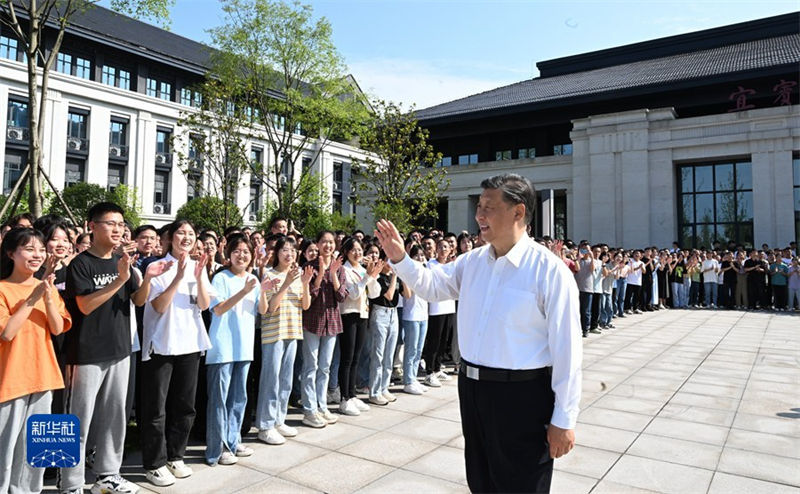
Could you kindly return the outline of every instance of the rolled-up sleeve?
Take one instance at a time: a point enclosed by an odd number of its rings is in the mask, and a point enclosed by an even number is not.
[[[552,370],[552,386],[555,396],[555,404],[551,424],[563,429],[574,429],[577,421],[581,392],[582,341],[579,314],[579,296],[577,286],[571,273],[565,264],[554,263],[555,269],[551,270],[545,300],[545,310],[548,329],[548,343],[553,363]]]

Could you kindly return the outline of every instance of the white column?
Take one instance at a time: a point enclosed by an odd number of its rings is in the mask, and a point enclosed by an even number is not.
[[[452,232],[458,233],[464,230],[469,230],[469,219],[471,207],[471,202],[469,196],[465,197],[450,197],[448,201],[448,230]]]
[[[547,236],[554,237],[555,232],[554,229],[554,189],[545,189],[538,192],[541,196],[541,236]]]
[[[93,183],[105,187],[107,186],[108,174],[108,153],[110,121],[110,109],[97,105],[91,108],[88,133],[89,141],[89,151],[86,166],[86,182]]]

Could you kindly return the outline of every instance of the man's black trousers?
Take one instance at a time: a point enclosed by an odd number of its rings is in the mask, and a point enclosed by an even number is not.
[[[465,462],[468,485],[471,492],[549,492],[552,476],[553,464],[546,438],[546,426],[550,422],[554,405],[554,394],[551,387],[551,376],[546,371],[533,380],[520,382],[494,382],[473,380],[461,374],[458,379],[458,386],[463,433],[465,440]]]

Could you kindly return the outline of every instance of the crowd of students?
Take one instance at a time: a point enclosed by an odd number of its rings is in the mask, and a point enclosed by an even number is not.
[[[448,364],[458,364],[457,299],[427,303],[398,278],[376,239],[359,230],[351,233],[324,231],[307,240],[285,218],[275,218],[267,232],[232,227],[223,232],[197,231],[189,221],[179,220],[160,228],[148,225],[132,229],[115,203],[98,203],[90,209],[85,228],[77,228],[56,217],[15,216],[2,229],[0,269],[0,490],[40,491],[44,474],[25,463],[24,424],[29,415],[47,412],[76,414],[82,423],[80,464],[57,472],[60,492],[81,492],[87,467],[98,476],[91,492],[133,493],[139,488],[120,476],[127,426],[133,418],[139,429],[143,464],[148,482],[165,487],[193,473],[183,460],[192,429],[203,429],[206,463],[228,465],[254,453],[241,437],[255,425],[258,440],[278,446],[299,432],[285,422],[290,403],[302,408],[302,425],[320,429],[336,423],[339,415],[358,416],[374,406],[387,406],[398,398],[388,389],[393,382],[408,395],[420,395],[450,379]],[[537,238],[574,271],[581,302],[581,329],[584,336],[614,327],[612,319],[651,310],[694,307],[787,310],[800,308],[800,272],[795,247],[747,252],[736,244],[724,249],[626,249]],[[415,230],[408,233],[405,246],[410,257],[434,269],[483,244],[479,236]]]

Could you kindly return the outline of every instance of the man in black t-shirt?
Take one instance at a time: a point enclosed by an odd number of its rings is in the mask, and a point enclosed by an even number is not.
[[[750,257],[744,262],[744,269],[747,275],[748,297],[748,307],[751,311],[757,309],[757,305],[761,300],[762,296],[762,292],[765,288],[765,278],[767,269],[764,265],[765,263],[760,259],[758,250],[753,249],[750,253]]]
[[[61,468],[59,483],[60,492],[82,493],[85,470],[84,458],[87,447],[97,450],[93,469],[98,477],[93,489],[100,492],[133,493],[138,492],[138,486],[122,478],[119,474],[123,456],[126,422],[125,405],[128,385],[131,345],[130,302],[140,306],[148,299],[150,279],[168,268],[166,262],[153,263],[148,269],[140,288],[132,274],[132,265],[137,257],[124,250],[121,256],[113,252],[120,245],[125,228],[122,209],[118,205],[106,202],[94,205],[88,213],[89,225],[93,234],[93,245],[74,259],[67,268],[66,287],[64,294],[67,307],[72,316],[74,333],[65,338],[64,349],[67,366],[66,381],[66,413],[74,414],[80,419],[81,431],[79,464],[73,468]],[[85,444],[90,436],[94,444]]]

